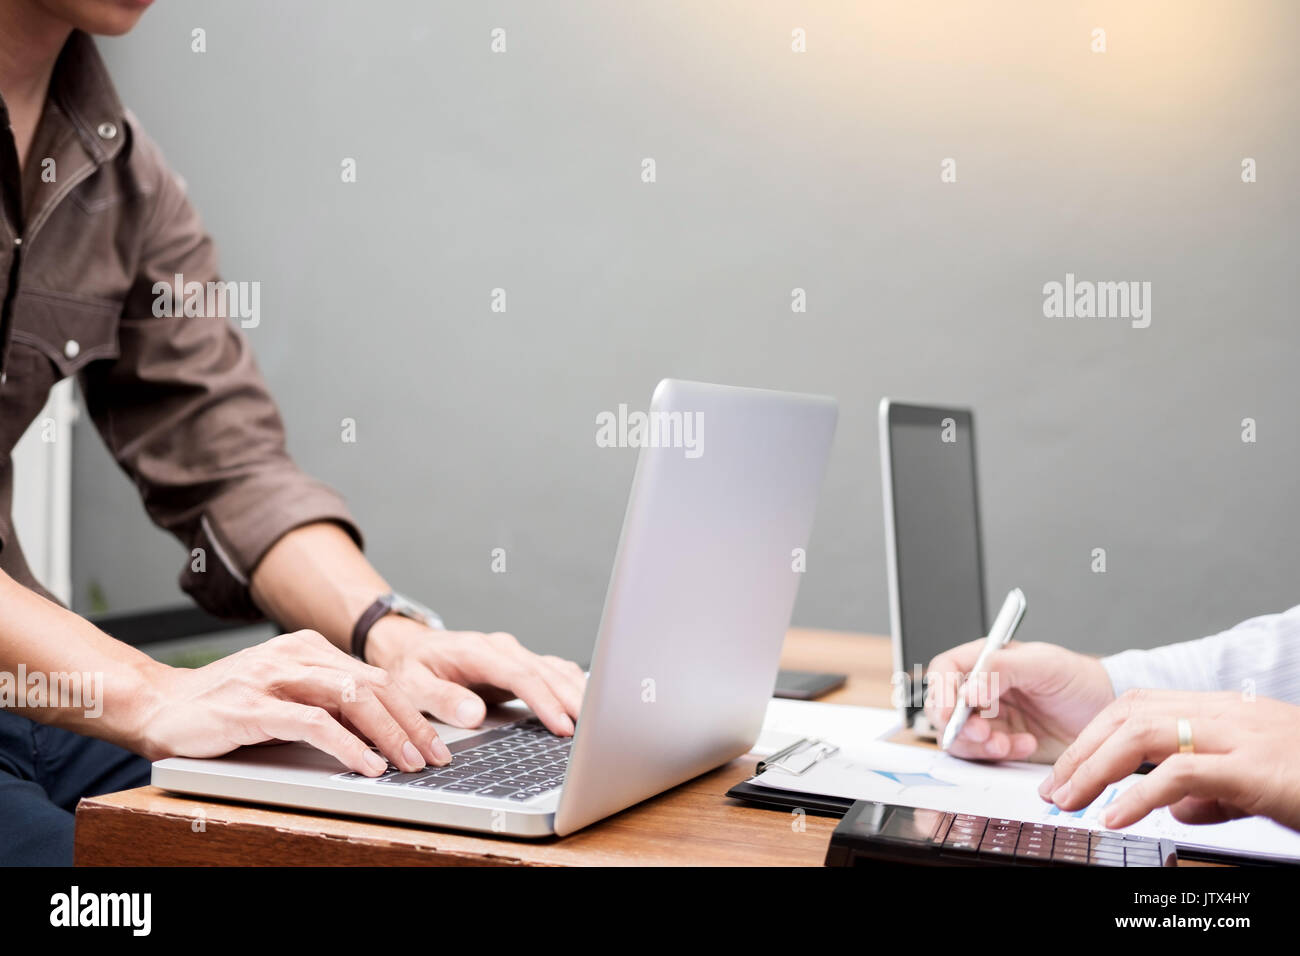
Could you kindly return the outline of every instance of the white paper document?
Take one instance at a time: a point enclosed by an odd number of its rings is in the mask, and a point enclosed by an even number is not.
[[[798,776],[773,767],[750,782],[771,788],[853,799],[863,799],[906,806],[1091,829],[1103,829],[1099,819],[1102,809],[1141,777],[1135,775],[1109,786],[1090,806],[1075,812],[1062,811],[1038,797],[1037,788],[1049,770],[1046,765],[1014,762],[991,764],[966,761],[929,749],[877,741],[845,747]],[[1300,859],[1300,834],[1266,819],[1257,817],[1209,825],[1182,824],[1164,807],[1123,831],[1142,836],[1169,839],[1184,847],[1199,847]]]
[[[768,756],[805,738],[820,738],[839,746],[864,744],[892,734],[902,726],[898,710],[832,704],[775,698],[769,702],[759,740],[751,751],[758,756]]]

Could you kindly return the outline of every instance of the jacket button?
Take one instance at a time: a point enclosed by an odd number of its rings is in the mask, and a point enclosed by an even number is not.
[[[115,138],[118,131],[116,125],[110,122],[103,122],[97,127],[97,131],[100,137],[106,140],[111,140]]]
[[[80,344],[75,340],[69,340],[65,343],[64,352],[65,356],[69,359],[74,359],[80,353]]]

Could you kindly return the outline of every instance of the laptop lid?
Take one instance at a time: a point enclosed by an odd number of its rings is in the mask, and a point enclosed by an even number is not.
[[[555,824],[556,833],[564,835],[747,753],[757,738],[777,674],[781,649],[790,620],[837,418],[837,403],[828,397],[665,380],[654,391],[644,434],[670,439],[641,446]],[[689,434],[695,441],[671,442],[673,435]]]
[[[986,635],[986,607],[976,468],[973,416],[970,409],[897,403],[885,398],[880,405],[879,418],[887,561],[896,682],[895,687],[907,727],[923,716],[923,685],[917,678],[939,652]]]

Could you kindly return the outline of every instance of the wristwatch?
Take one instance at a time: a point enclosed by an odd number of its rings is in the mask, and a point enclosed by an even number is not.
[[[374,624],[383,617],[389,614],[397,614],[417,621],[435,630],[445,630],[445,626],[440,616],[430,608],[395,592],[389,592],[378,598],[361,614],[353,628],[351,639],[351,651],[354,656],[364,661],[367,638]]]

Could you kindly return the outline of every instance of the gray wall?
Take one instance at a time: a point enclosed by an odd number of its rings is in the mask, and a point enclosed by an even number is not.
[[[841,422],[795,622],[878,633],[888,628],[875,415],[880,396],[971,404],[977,410],[990,598],[1019,583],[1032,603],[1024,634],[1100,652],[1197,636],[1300,601],[1296,493],[1300,138],[1295,103],[1300,6],[1279,2],[817,4],[526,2],[172,1],[151,11],[129,39],[102,42],[124,98],[167,151],[222,247],[226,278],[263,282],[263,325],[249,334],[285,414],[298,461],[345,492],[368,533],[370,556],[396,584],[438,606],[452,625],[510,629],[538,646],[583,657],[592,642],[635,455],[594,447],[594,415],[623,401],[642,408],[660,376],[834,393],[842,403]],[[113,607],[175,600],[180,551],[147,528],[128,488],[83,428],[78,447],[78,600],[96,579]],[[1042,286],[1069,271],[1084,279],[1152,282],[1152,324],[1044,318]],[[509,573],[490,573],[489,552],[507,547]],[[358,159],[359,183],[340,183],[342,157]],[[489,311],[490,289],[508,289],[508,313]],[[191,28],[207,29],[208,53],[189,52]],[[807,289],[808,314],[790,312],[791,288]],[[507,29],[508,53],[490,53],[490,30]],[[358,420],[359,442],[340,442],[342,418]],[[1257,160],[1259,182],[1241,183],[1242,157]],[[1091,573],[1092,548],[1107,549],[1108,573]],[[658,182],[640,182],[641,158],[657,160]],[[1107,53],[1088,50],[1095,26],[1107,29]],[[792,28],[806,29],[808,53],[791,53]],[[1240,441],[1245,416],[1258,420],[1258,443]],[[944,157],[957,159],[957,183],[939,181]]]

